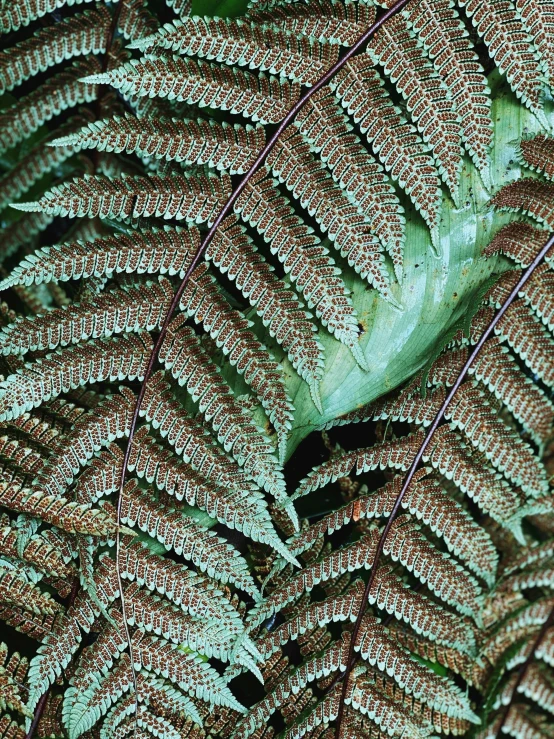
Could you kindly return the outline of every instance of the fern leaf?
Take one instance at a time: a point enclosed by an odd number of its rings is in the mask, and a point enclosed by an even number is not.
[[[13,255],[21,245],[31,243],[36,234],[46,228],[52,221],[54,217],[46,214],[41,213],[39,214],[31,214],[27,217],[19,220],[12,224],[7,228],[3,230],[3,245],[2,254],[0,257],[0,264]]]
[[[376,469],[394,468],[404,470],[408,468],[420,442],[420,434],[415,434],[397,440],[393,442],[384,442],[368,448],[341,454],[314,468],[300,484],[292,497],[293,500],[323,487],[329,483],[346,476],[356,467],[356,474]]]
[[[424,477],[430,471],[424,469],[416,477],[402,501],[402,508],[426,524],[435,534],[443,539],[449,551],[461,559],[478,575],[492,584],[494,580],[498,561],[498,554],[487,532],[477,525],[463,507],[449,496],[435,479]],[[308,532],[302,531],[290,538],[288,544],[291,551],[297,556],[303,552],[322,534],[331,534],[355,520],[387,517],[391,512],[402,485],[402,477],[398,476],[392,481],[373,493],[361,495],[355,500],[323,518],[311,526]]]
[[[535,227],[528,223],[521,221],[513,221],[502,228],[484,250],[484,255],[489,256],[499,253],[508,256],[522,266],[527,267],[538,253],[548,238],[548,232]],[[554,254],[550,253],[546,258],[547,264],[551,265]]]
[[[444,80],[452,97],[456,109],[459,113],[464,143],[474,162],[484,177],[485,184],[489,183],[490,150],[493,138],[493,134],[490,116],[490,93],[485,75],[462,22],[452,0],[422,0],[409,6],[403,11],[409,26],[416,34],[417,43],[422,45],[437,71]]]
[[[151,495],[140,491],[135,481],[129,481],[124,490],[121,520],[131,526],[137,525],[141,530],[158,539],[168,550],[172,549],[179,555],[193,562],[201,572],[205,572],[210,576],[224,584],[230,582],[251,596],[256,602],[261,598],[250,574],[245,560],[231,545],[205,527],[198,525],[193,518],[184,515],[177,511],[173,511],[160,503]]]
[[[231,529],[236,529],[255,540],[268,544],[291,562],[291,556],[276,534],[262,498],[248,489],[239,491],[233,490],[228,491],[216,485],[209,479],[195,473],[191,467],[177,459],[168,451],[157,445],[147,434],[147,429],[141,429],[135,436],[128,468],[151,483],[155,480],[157,487],[180,500],[185,499],[188,504],[197,506]]]
[[[90,73],[99,66],[95,58],[88,58],[53,76],[42,86],[38,88],[9,107],[0,112],[0,154],[18,144],[33,133],[43,124],[67,109],[85,102],[91,102],[96,99],[97,87],[83,83],[80,79],[84,73]]]
[[[415,722],[413,713],[406,708],[396,703],[376,689],[374,681],[370,676],[365,674],[365,669],[361,667],[355,669],[352,678],[352,686],[346,699],[347,704],[366,715],[379,727],[379,736],[383,735],[380,731],[389,736],[397,736],[406,739],[422,739],[431,735],[433,729],[428,724],[423,726],[419,725]]]
[[[321,345],[313,335],[315,327],[308,319],[310,315],[302,310],[301,304],[294,295],[275,275],[272,269],[257,251],[252,241],[241,227],[236,225],[234,216],[224,221],[206,251],[206,257],[233,281],[255,308],[269,332],[286,351],[293,366],[301,377],[308,383],[316,407],[321,410],[321,402],[319,396],[319,382],[323,374],[323,362]]]
[[[134,393],[125,387],[120,387],[120,394],[108,396],[97,406],[81,416],[40,472],[34,485],[47,494],[62,494],[73,482],[82,467],[98,450],[117,439],[128,436],[133,411],[136,400]]]
[[[3,603],[7,605],[19,607],[38,615],[54,615],[62,610],[62,606],[52,598],[49,593],[40,589],[37,584],[27,580],[25,576],[14,569],[10,569],[4,566],[0,566],[0,596]]]
[[[490,467],[481,459],[471,454],[460,437],[445,425],[436,431],[430,447],[424,458],[425,462],[429,461],[432,466],[476,502],[481,509],[490,514],[492,518],[506,525],[514,518],[520,504],[520,498],[516,490],[509,486],[494,469]]]
[[[87,598],[78,594],[74,604],[58,620],[42,646],[40,646],[35,657],[31,660],[28,677],[30,688],[28,703],[29,710],[33,710],[41,696],[49,686],[69,663],[73,655],[79,647],[82,640],[81,628],[88,633],[92,626],[98,613],[92,609]]]
[[[279,442],[279,456],[282,463],[285,456],[288,432],[292,427],[293,407],[287,393],[280,368],[267,349],[249,328],[253,325],[244,318],[239,311],[234,310],[218,288],[215,279],[210,275],[206,264],[201,264],[196,269],[188,283],[187,288],[180,303],[180,308],[197,322],[201,322],[231,363],[244,378],[260,399],[270,421],[276,429]]]
[[[538,375],[548,387],[554,387],[554,367],[553,363],[554,343],[552,336],[543,324],[528,307],[522,298],[512,304],[495,331],[500,338],[508,343],[513,350],[521,357],[534,374]]]
[[[272,253],[276,254],[297,290],[302,294],[309,308],[314,309],[323,324],[341,341],[350,348],[361,367],[367,367],[363,353],[360,347],[356,314],[347,289],[334,262],[321,242],[294,212],[290,204],[277,190],[275,181],[267,177],[267,170],[262,169],[247,185],[235,207],[243,219],[263,234],[270,247]]]
[[[282,474],[272,453],[272,449],[243,410],[236,402],[230,389],[223,381],[218,370],[201,346],[197,336],[191,329],[183,325],[182,319],[178,318],[169,328],[166,340],[160,351],[159,358],[181,385],[186,385],[188,391],[206,418],[211,423],[226,451],[232,451],[234,457],[259,484],[285,505],[288,505]]]
[[[554,84],[554,54],[552,48],[554,37],[554,14],[548,0],[515,0],[515,6],[532,38],[546,72],[551,89]]]
[[[166,599],[146,590],[139,588],[136,583],[132,583],[125,588],[125,596],[129,606],[129,624],[137,626],[148,633],[152,632],[176,644],[186,645],[190,649],[211,658],[215,657],[228,663],[233,653],[234,643],[233,635],[229,633],[223,621],[190,616]]]
[[[246,709],[236,700],[227,686],[225,679],[218,675],[214,668],[197,656],[188,654],[159,638],[136,632],[133,642],[133,651],[142,666],[158,675],[167,676],[184,691],[190,692],[213,705],[221,705],[228,706],[241,713],[245,713]]]
[[[451,604],[462,614],[471,616],[478,622],[481,608],[480,598],[481,590],[475,578],[466,572],[445,553],[438,552],[425,538],[417,526],[407,516],[402,515],[394,522],[384,547],[384,552],[390,555],[393,561],[399,561],[420,580],[424,583],[444,602]]]
[[[90,123],[78,132],[55,139],[51,144],[57,146],[72,146],[79,149],[95,149],[102,151],[135,153],[140,156],[194,164],[206,164],[219,170],[227,171],[231,174],[242,174],[250,167],[265,142],[265,132],[262,126],[242,126],[208,120],[191,120],[144,118],[138,119],[130,115],[125,115]]]
[[[42,534],[37,533],[32,535],[19,548],[18,533],[17,528],[12,525],[5,525],[0,527],[0,552],[16,561],[20,559],[30,563],[39,571],[51,575],[56,578],[68,579],[74,577],[74,568],[54,544],[47,539],[48,530]]]
[[[135,581],[140,585],[144,585],[151,591],[160,593],[186,613],[202,619],[219,621],[233,640],[242,634],[243,628],[240,616],[218,588],[216,583],[212,579],[193,572],[182,565],[154,554],[140,544],[136,543],[128,546],[120,553],[120,563],[122,578]],[[115,563],[109,559],[110,569],[115,576]]]
[[[392,258],[397,278],[402,281],[402,258],[405,239],[405,221],[399,199],[380,165],[360,142],[346,116],[342,112],[336,98],[329,90],[325,89],[313,95],[309,102],[296,116],[295,123],[313,151],[317,152],[330,170],[334,179],[370,221],[371,228]]]
[[[548,129],[542,108],[543,83],[539,59],[532,40],[511,0],[494,0],[486,10],[477,0],[459,0],[460,5],[464,7],[478,33],[483,39],[500,72],[505,74],[512,89],[535,114]]]
[[[262,123],[277,123],[283,118],[299,97],[299,86],[261,74],[256,76],[240,70],[222,68],[207,62],[172,57],[146,57],[141,61],[133,60],[120,67],[109,72],[90,75],[83,80],[90,84],[110,84],[124,94],[155,97],[165,97],[205,107],[213,107],[240,114]]]
[[[144,52],[153,47],[184,55],[206,58],[230,65],[245,66],[288,78],[297,83],[308,85],[314,84],[338,58],[337,46],[332,44],[323,45],[305,37],[299,37],[270,27],[253,24],[244,19],[234,19],[193,16],[166,24],[154,35],[142,38],[131,44],[129,48],[137,48]]]
[[[194,253],[199,245],[199,233],[195,227],[188,229],[168,229],[158,231],[136,232],[132,236],[121,234],[95,239],[90,242],[78,241],[42,248],[35,253],[26,257],[10,276],[0,283],[0,290],[17,285],[30,285],[46,282],[105,276],[122,273],[183,275],[189,253]],[[39,221],[47,217],[42,214],[32,215],[28,218]]]
[[[547,487],[544,468],[529,446],[499,418],[496,409],[487,401],[487,394],[471,383],[464,383],[457,393],[445,415],[454,427],[461,429],[475,447],[485,454],[486,458],[511,481],[536,498],[545,492]]]
[[[475,655],[476,637],[471,623],[466,619],[460,619],[459,614],[455,614],[422,593],[416,592],[395,572],[395,568],[389,564],[378,568],[368,600],[370,604],[375,605],[389,614],[399,621],[403,621],[411,627],[419,640],[428,639],[432,644],[454,649],[457,654]]]
[[[0,418],[5,421],[15,418],[59,394],[86,384],[107,379],[111,380],[142,377],[153,345],[147,333],[139,335],[83,344],[50,354],[43,359],[24,365],[24,367],[0,382]]]
[[[369,221],[333,181],[322,165],[310,154],[309,147],[293,129],[287,129],[279,138],[277,144],[267,159],[267,163],[278,178],[293,194],[315,219],[340,252],[363,278],[367,277],[369,282],[378,289],[381,295],[398,307],[390,291],[388,274],[385,266],[381,248],[377,238],[372,234]]]
[[[3,505],[15,511],[28,513],[69,533],[82,533],[96,536],[105,537],[114,532],[117,528],[115,518],[107,509],[94,509],[89,506],[77,503],[57,495],[49,495],[42,492],[16,486],[12,484],[0,493],[0,500]]]
[[[2,7],[2,11],[0,15],[0,33],[5,33],[16,30],[22,26],[27,26],[33,21],[55,11],[65,5],[69,6],[76,5],[86,2],[90,2],[92,0],[14,0],[14,2]]]
[[[230,488],[237,491],[247,491],[254,499],[256,489],[235,461],[224,453],[216,443],[208,430],[199,419],[192,416],[175,400],[173,392],[162,371],[152,376],[148,383],[140,412],[152,426],[194,470],[224,488]]]
[[[427,148],[413,127],[404,119],[383,88],[384,83],[376,70],[369,55],[361,54],[350,60],[330,82],[330,86],[366,137],[385,168],[407,193],[429,226],[433,240],[436,246],[441,202],[440,181],[432,157],[426,153]]]
[[[55,169],[74,154],[74,150],[71,146],[61,147],[55,149],[45,146],[45,141],[36,146],[29,154],[19,161],[13,169],[0,179],[0,210],[29,190],[46,174]],[[83,122],[83,117],[76,117],[69,120],[66,128],[70,130],[74,129],[76,125]]]
[[[494,337],[487,341],[477,361],[470,371],[475,377],[483,382],[504,403],[514,416],[533,437],[538,444],[544,443],[549,436],[554,420],[554,406],[549,400],[543,390],[523,374],[509,350]],[[532,299],[537,298],[540,306],[540,288],[534,290],[532,285],[527,291],[527,296]]]
[[[43,615],[37,616],[22,608],[4,605],[0,605],[0,616],[4,622],[18,632],[23,634],[36,641],[43,642],[53,629],[54,617],[49,615]]]
[[[523,178],[517,181],[504,186],[494,197],[491,201],[491,205],[500,210],[514,212],[522,211],[547,226],[550,230],[554,230],[554,208],[552,204],[554,192],[554,183],[546,183],[530,178]]]
[[[230,194],[230,182],[227,176],[220,178],[214,175],[177,175],[166,177],[153,176],[149,177],[125,176],[117,180],[101,175],[90,175],[61,184],[45,194],[39,202],[14,204],[12,207],[25,211],[41,211],[55,215],[75,217],[96,216],[120,219],[143,216],[153,216],[199,223],[212,222]]]
[[[157,284],[148,282],[139,286],[131,286],[120,289],[102,293],[95,299],[83,304],[77,303],[37,316],[22,318],[0,330],[0,348],[4,354],[16,354],[21,355],[31,351],[56,348],[78,343],[86,339],[107,337],[117,334],[158,328],[166,313],[173,295],[173,289],[169,281],[162,278]]]
[[[430,145],[439,171],[450,191],[456,203],[458,196],[458,190],[462,161],[461,135],[457,111],[446,84],[435,70],[410,31],[405,18],[399,14],[392,18],[377,32],[370,43],[368,54],[381,66],[403,96],[406,106],[424,141]]]
[[[370,665],[378,667],[392,677],[395,682],[409,694],[449,716],[461,718],[477,723],[479,720],[470,707],[468,698],[464,694],[450,679],[438,676],[433,671],[417,662],[411,657],[389,636],[386,628],[374,617],[365,615],[360,640],[355,647]]]
[[[0,54],[0,94],[13,89],[31,77],[45,71],[50,67],[59,64],[76,56],[101,53],[105,51],[111,17],[105,6],[99,5],[95,10],[76,15],[50,28],[41,29],[31,38],[20,42]]]
[[[554,180],[554,138],[541,134],[539,134],[533,137],[524,138],[519,141],[516,154],[520,162],[534,171],[544,174],[550,180]]]

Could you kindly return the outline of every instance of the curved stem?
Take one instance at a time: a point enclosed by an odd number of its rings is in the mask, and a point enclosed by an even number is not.
[[[289,111],[250,167],[225,204],[195,253],[179,287],[175,294],[166,314],[146,368],[132,416],[127,444],[125,450],[120,482],[117,506],[116,555],[116,568],[120,594],[120,599],[123,621],[126,626],[126,607],[122,584],[119,564],[121,547],[121,518],[123,495],[127,468],[140,411],[146,390],[146,385],[151,375],[172,318],[179,304],[190,278],[225,217],[228,215],[242,192],[276,144],[280,136],[299,111],[317,91],[327,84],[338,71],[363,47],[388,19],[399,12],[411,0],[397,0],[358,40],[298,101]],[[128,639],[136,701],[136,678],[133,665],[131,640]]]
[[[340,739],[340,734],[344,711],[345,700],[348,689],[349,678],[355,659],[354,651],[369,597],[375,578],[378,564],[382,556],[387,537],[400,509],[404,498],[426,450],[429,445],[451,402],[475,360],[481,351],[485,343],[506,312],[535,270],[543,261],[547,254],[554,245],[554,232],[521,277],[485,330],[472,351],[438,412],[414,458],[382,533],[377,546],[370,573],[350,641],[346,670],[343,677],[343,683],[335,733],[336,739]]]

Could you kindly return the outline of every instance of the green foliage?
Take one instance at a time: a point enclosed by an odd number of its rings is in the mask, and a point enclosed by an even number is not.
[[[152,350],[177,289],[210,225],[289,109],[372,23],[382,2],[335,0],[192,0],[15,0],[0,7],[6,49],[0,55],[0,206],[2,214],[0,355],[0,616],[11,638],[18,631],[30,662],[0,645],[0,736],[23,739],[37,711],[36,737],[243,739],[331,739],[342,711],[342,737],[493,736],[500,728],[517,739],[548,737],[554,697],[554,640],[552,628],[534,644],[553,607],[554,256],[550,255],[513,302],[471,368],[428,447],[376,563],[378,543],[424,435],[486,326],[554,227],[554,140],[551,135],[554,13],[545,0],[412,0],[299,111],[223,219],[179,299],[147,383],[126,465],[122,470],[137,398]],[[350,646],[355,659],[340,699]],[[354,643],[352,624],[366,605]],[[321,429],[325,446],[310,452]]]

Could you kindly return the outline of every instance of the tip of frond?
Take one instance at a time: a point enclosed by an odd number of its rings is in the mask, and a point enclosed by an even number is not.
[[[38,201],[32,201],[34,202],[16,203],[10,204],[10,207],[21,211],[28,212],[40,212],[42,209]]]
[[[431,238],[431,242],[434,255],[436,258],[440,258],[442,254],[442,250],[440,240],[440,233],[438,227],[430,229]]]
[[[151,36],[143,38],[137,39],[133,41],[126,45],[126,48],[130,49],[134,49],[143,50],[151,46],[155,43]]]
[[[365,371],[368,372],[369,370],[369,366],[366,359],[362,348],[357,341],[349,346],[351,352],[358,365]]]
[[[90,75],[80,78],[79,82],[89,84],[106,84],[110,82],[111,78],[109,73],[98,73],[96,74]]]
[[[48,146],[54,147],[61,146],[66,146],[73,145],[78,142],[79,138],[78,134],[71,134],[66,136],[60,137],[48,142]]]
[[[310,392],[313,402],[320,414],[323,414],[323,409],[320,392],[320,387],[319,382],[315,381],[311,381],[309,385]]]
[[[493,187],[492,178],[490,168],[488,165],[485,167],[481,167],[479,170],[481,179],[486,192],[490,195],[492,191]]]

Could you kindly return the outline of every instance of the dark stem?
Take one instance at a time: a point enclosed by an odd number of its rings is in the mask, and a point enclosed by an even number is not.
[[[431,425],[407,473],[405,480],[381,535],[376,550],[370,573],[350,641],[346,670],[343,677],[343,683],[335,733],[336,739],[340,739],[340,734],[350,673],[355,662],[355,646],[365,612],[370,592],[374,582],[378,565],[383,553],[385,543],[393,523],[399,512],[403,500],[428,446],[447,409],[475,360],[481,351],[485,343],[510,306],[516,298],[535,270],[543,261],[548,252],[554,245],[554,232],[529,266],[522,275],[520,279],[487,327],[472,351]]]
[[[358,40],[300,99],[289,111],[231,195],[225,204],[198,248],[168,309],[147,365],[132,416],[127,444],[125,451],[120,482],[117,506],[116,567],[123,621],[126,627],[126,607],[119,564],[121,547],[121,517],[123,497],[123,489],[125,484],[127,467],[141,407],[146,390],[146,385],[151,375],[173,315],[179,304],[191,276],[224,219],[229,213],[242,192],[276,144],[281,134],[299,111],[317,91],[327,84],[338,71],[363,47],[388,19],[398,13],[410,0],[398,0],[395,4],[382,15]],[[128,638],[135,693],[136,698],[136,676],[134,672],[131,642]]]
[[[34,734],[39,724],[45,709],[48,699],[50,693],[50,689],[47,689],[41,697],[36,707],[31,725],[25,739],[33,739]],[[79,588],[79,581],[77,577],[73,581],[71,592],[68,598],[67,605],[67,610],[74,604]]]

